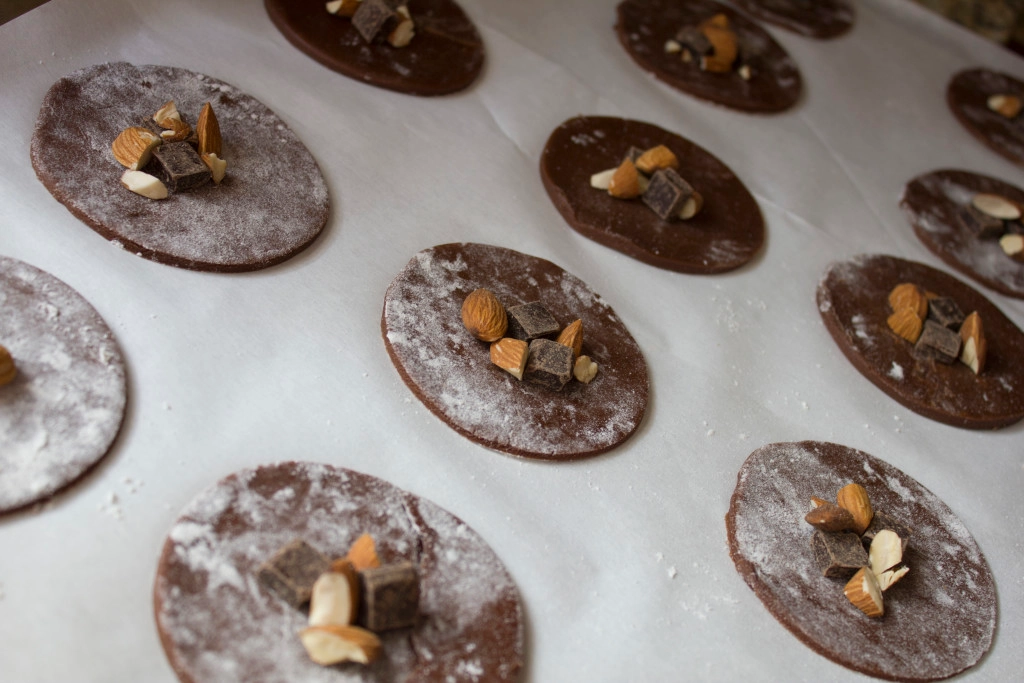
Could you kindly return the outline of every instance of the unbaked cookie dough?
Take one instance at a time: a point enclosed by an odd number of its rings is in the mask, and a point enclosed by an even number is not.
[[[1024,114],[1010,119],[988,108],[988,98],[993,95],[1013,95],[1024,100],[1024,82],[1003,73],[978,68],[961,71],[952,78],[947,89],[947,102],[954,115],[973,136],[998,154],[1016,164],[1024,164]]]
[[[958,217],[958,211],[970,205],[973,196],[980,193],[996,194],[1024,206],[1024,190],[991,177],[960,170],[941,170],[919,176],[910,181],[904,190],[900,205],[921,241],[947,264],[986,286],[1010,297],[1024,298],[1024,264],[1009,257],[1000,246],[998,239],[981,239],[967,228]]]
[[[723,163],[710,153],[685,138],[648,123],[611,117],[579,116],[564,122],[550,136],[541,157],[540,170],[544,186],[559,212],[572,228],[591,239],[646,263],[678,272],[705,274],[718,273],[738,268],[751,260],[761,247],[764,239],[764,221],[756,201],[739,178]],[[646,149],[664,144],[679,158],[681,175],[704,197],[703,209],[691,219],[664,221],[639,199],[622,201],[590,186],[591,175],[619,165],[631,146]]]
[[[329,206],[326,184],[313,157],[287,125],[266,106],[223,81],[180,68],[161,66],[138,66],[122,62],[89,66],[58,80],[44,97],[31,144],[32,164],[45,187],[77,217],[114,244],[150,260],[190,269],[227,272],[250,271],[274,265],[303,250],[317,237],[327,221]],[[111,154],[111,144],[121,131],[149,119],[166,102],[171,99],[193,127],[204,102],[210,102],[219,122],[228,169],[226,178],[218,185],[210,184],[157,201],[139,196],[121,186],[120,177],[125,170]]]
[[[909,409],[931,419],[954,426],[972,429],[995,429],[1013,424],[1024,416],[1024,333],[982,294],[948,274],[919,263],[882,255],[861,255],[849,261],[832,263],[827,269],[818,287],[817,302],[823,322],[843,353],[856,369],[884,392]],[[886,324],[889,314],[888,295],[896,284],[912,282],[928,291],[954,299],[964,314],[979,311],[988,344],[988,360],[985,368],[978,376],[959,360],[949,365],[917,361],[912,355],[913,345],[896,335]]]
[[[186,683],[241,681],[367,682],[480,680],[514,681],[522,664],[524,641],[523,615],[518,592],[505,567],[482,538],[458,518],[434,504],[371,476],[326,464],[287,462],[235,472],[197,496],[182,512],[170,531],[159,561],[154,589],[155,617],[161,641],[174,672]],[[307,615],[264,589],[255,576],[259,566],[284,545],[299,537],[328,556],[340,557],[363,532],[373,535],[383,564],[407,560],[417,563],[420,581],[420,623],[413,628],[382,632],[381,657],[370,666],[351,664],[322,667],[310,661],[297,635],[307,624]]]
[[[95,309],[71,287],[49,274],[20,261],[0,255],[0,344],[8,348],[18,372],[12,383],[0,386],[0,513],[12,511],[46,498],[78,479],[107,454],[123,423],[127,393],[124,359],[111,331]]]
[[[549,261],[499,247],[471,243],[437,245],[416,254],[390,285],[385,296],[381,325],[385,346],[403,381],[431,411],[456,431],[483,446],[514,455],[549,460],[569,460],[603,453],[628,439],[640,425],[647,405],[649,385],[645,360],[633,337],[609,305],[583,282]],[[491,363],[487,344],[477,340],[462,326],[461,307],[466,295],[478,288],[489,288],[506,308],[539,300],[562,326],[581,318],[583,326],[583,352],[600,366],[596,378],[588,384],[570,381],[560,392],[516,379]]]
[[[757,19],[767,22],[808,37],[819,39],[830,39],[846,33],[853,26],[855,14],[853,7],[848,0],[734,0],[735,5]]]
[[[866,453],[830,442],[771,443],[753,452],[741,466],[726,521],[730,554],[740,575],[779,622],[813,650],[835,662],[859,672],[893,681],[930,681],[948,678],[976,664],[992,645],[996,625],[997,599],[994,579],[980,548],[964,525],[940,499],[902,471]],[[833,501],[839,488],[853,482],[862,484],[868,492],[873,508],[912,528],[905,559],[911,571],[885,594],[885,615],[869,619],[843,596],[844,581],[824,577],[816,567],[810,545],[813,528],[804,521],[812,495]]]
[[[797,66],[787,53],[763,28],[733,9],[714,0],[626,0],[617,6],[618,20],[615,27],[620,41],[628,53],[639,66],[674,88],[696,97],[742,111],[766,113],[782,111],[794,105],[800,97],[802,80]],[[734,73],[715,73],[701,70],[697,60],[684,62],[678,53],[665,52],[666,42],[675,38],[677,31],[685,25],[696,25],[719,13],[727,15],[731,27],[741,40],[759,52],[762,67],[748,82]]]
[[[272,21],[290,43],[313,59],[330,69],[361,82],[406,94],[432,96],[452,93],[468,87],[481,72],[485,55],[483,42],[473,23],[454,0],[413,0],[407,4],[415,24],[415,35],[406,47],[395,48],[386,43],[367,44],[349,20],[329,14],[322,0],[265,0],[265,7]]]

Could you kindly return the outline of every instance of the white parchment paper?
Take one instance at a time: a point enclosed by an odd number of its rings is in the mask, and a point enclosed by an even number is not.
[[[844,359],[819,320],[813,292],[827,263],[862,252],[884,252],[943,267],[916,239],[896,204],[906,180],[939,167],[962,167],[1024,186],[1024,172],[978,144],[945,107],[945,84],[962,67],[984,66],[1024,77],[1021,59],[908,2],[861,1],[852,33],[823,43],[769,28],[803,70],[805,95],[792,111],[771,117],[737,113],[679,94],[641,71],[617,44],[613,0],[463,0],[487,43],[487,66],[478,82],[460,95],[425,100],[374,89],[329,71],[297,51],[273,28],[258,0],[54,0],[0,28],[0,252],[51,272],[80,291],[109,322],[127,358],[130,396],[125,429],[100,468],[42,509],[0,519],[0,681],[173,681],[152,623],[151,588],[157,555],[176,513],[201,489],[238,468],[286,459],[318,460],[365,471],[430,499],[461,517],[492,544],[521,589],[528,620],[526,681],[855,680],[863,678],[813,653],[778,624],[741,580],[727,554],[724,518],[738,467],[754,448],[772,441],[823,439],[862,449],[904,470],[940,496],[962,519],[986,554],[999,586],[1000,619],[993,651],[965,680],[1012,680],[1024,669],[1024,495],[1024,425],[989,434],[959,430],[917,416],[879,392]],[[278,267],[239,276],[191,272],[145,261],[108,243],[73,217],[36,179],[27,154],[39,103],[54,80],[87,64],[115,60],[183,66],[224,80],[257,97],[287,121],[318,159],[332,195],[328,228],[310,249]],[[492,243],[548,258],[585,280],[614,307],[646,353],[653,395],[645,423],[629,442],[607,455],[569,465],[524,461],[487,451],[460,437],[418,403],[393,369],[380,339],[379,320],[385,287],[414,253],[433,244],[460,240]],[[720,157],[748,184],[765,214],[769,234],[763,254],[738,272],[707,278],[658,270],[588,241],[565,226],[541,187],[537,164],[545,139],[561,121],[580,112],[645,119],[688,137]],[[987,293],[1021,327],[1024,302]]]

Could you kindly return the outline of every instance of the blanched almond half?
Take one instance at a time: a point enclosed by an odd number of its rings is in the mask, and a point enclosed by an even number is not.
[[[326,666],[346,662],[369,664],[378,657],[381,645],[380,639],[370,631],[354,626],[325,625],[308,627],[300,632],[300,639],[308,654],[315,663]]]
[[[890,570],[902,561],[902,542],[900,538],[893,530],[884,529],[877,532],[870,545],[869,554],[869,566],[876,577],[886,571]]]
[[[129,170],[121,176],[121,184],[126,188],[135,193],[148,198],[156,200],[165,199],[168,195],[168,191],[165,185],[156,177],[141,171]]]
[[[1021,211],[1019,206],[1002,196],[994,194],[984,193],[980,193],[973,196],[971,203],[978,210],[988,215],[1001,220],[1018,220],[1021,216]]]
[[[611,179],[618,169],[613,168],[592,175],[590,181],[591,187],[601,190],[608,190]]]
[[[310,626],[333,625],[350,625],[354,619],[356,607],[352,599],[354,592],[348,576],[339,572],[325,572],[314,582],[311,592],[309,615],[309,622]]]
[[[211,152],[201,155],[201,159],[211,171],[212,179],[215,184],[219,184],[226,175],[226,161],[219,158],[217,154]]]

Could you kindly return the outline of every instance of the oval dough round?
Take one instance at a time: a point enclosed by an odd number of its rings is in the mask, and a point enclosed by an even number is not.
[[[726,519],[730,554],[740,575],[780,623],[813,650],[839,664],[868,675],[894,681],[930,681],[948,678],[976,664],[992,645],[997,619],[997,597],[994,579],[980,548],[962,522],[941,500],[915,480],[889,464],[866,453],[833,443],[807,441],[769,444],[754,451],[741,466]],[[834,501],[838,489],[853,481],[865,486],[873,508],[912,528],[904,561],[911,570],[884,594],[885,615],[870,619],[848,601],[843,592],[844,580],[823,577],[815,563],[810,545],[813,528],[804,521],[812,496]]]
[[[107,454],[122,425],[126,404],[127,391],[124,359],[112,333],[97,311],[77,292],[56,277],[16,259],[0,256],[0,342],[12,354],[18,373],[13,382],[0,387],[0,513],[12,511],[49,497],[80,477]]]
[[[996,94],[1013,95],[1024,100],[1024,82],[1006,74],[979,68],[961,71],[954,76],[947,87],[947,102],[954,115],[973,136],[996,153],[1017,164],[1024,164],[1024,116],[1019,115],[1014,119],[1009,119],[988,108],[987,103],[989,97]]]
[[[45,96],[32,138],[31,157],[37,175],[54,197],[94,230],[120,247],[151,260],[190,269],[228,272],[257,270],[283,261],[310,245],[324,227],[330,210],[326,184],[313,157],[290,128],[261,102],[220,80],[180,68],[161,66],[138,66],[122,62],[88,66],[57,81]],[[112,157],[111,144],[121,131],[149,119],[167,101],[171,99],[193,127],[204,102],[210,102],[219,122],[228,174],[220,185],[209,183],[193,190],[173,194],[163,200],[153,200],[134,194],[119,184],[124,168]]]
[[[800,97],[802,81],[798,68],[786,51],[761,27],[732,8],[712,0],[626,0],[617,6],[618,20],[615,27],[620,42],[638,65],[669,85],[690,95],[741,111],[763,113],[782,111],[794,105]],[[738,37],[761,51],[762,68],[748,81],[742,79],[736,72],[716,73],[701,70],[698,61],[684,62],[678,53],[665,53],[665,42],[673,38],[683,25],[696,25],[718,13],[725,14]]]
[[[638,345],[613,310],[582,281],[549,261],[499,247],[466,243],[436,246],[417,253],[389,286],[385,297],[381,325],[385,346],[402,379],[431,411],[460,434],[487,447],[518,456],[554,460],[575,459],[607,451],[628,439],[641,424],[648,398],[647,366]],[[463,326],[460,307],[467,294],[478,288],[489,288],[506,308],[539,300],[563,327],[579,317],[583,322],[583,352],[600,366],[596,378],[588,385],[571,379],[560,392],[521,381],[491,363],[488,344],[478,341]]]
[[[737,6],[755,18],[811,38],[822,39],[835,38],[848,32],[854,23],[855,14],[853,6],[846,0],[733,0]]]
[[[572,228],[591,239],[646,263],[678,272],[708,274],[732,270],[750,262],[764,242],[764,221],[756,201],[739,178],[715,156],[685,138],[648,123],[611,117],[579,116],[564,122],[550,135],[541,157],[540,170],[544,186],[559,212]],[[704,199],[703,209],[690,220],[664,221],[640,200],[617,199],[590,186],[590,175],[619,165],[631,146],[647,149],[659,145],[668,146],[680,161],[680,173]]]
[[[408,4],[415,27],[415,35],[406,47],[395,48],[385,42],[367,44],[349,20],[329,14],[322,0],[265,0],[265,7],[273,23],[288,41],[308,56],[332,70],[359,81],[390,90],[413,95],[432,96],[452,93],[468,87],[482,71],[485,53],[483,42],[473,23],[454,0],[417,0]]]
[[[477,672],[480,680],[514,681],[521,666],[524,644],[522,608],[516,588],[505,567],[482,538],[458,518],[434,504],[372,476],[320,463],[287,462],[240,471],[225,478],[190,501],[170,530],[159,562],[154,589],[155,617],[163,647],[177,676],[187,683],[243,681],[253,683],[274,681],[335,682],[447,681],[467,671]],[[420,621],[415,627],[381,633],[381,657],[369,667],[355,664],[322,667],[310,661],[297,635],[308,617],[262,587],[256,577],[257,568],[279,548],[299,537],[330,557],[342,557],[352,542],[365,532],[373,535],[383,564],[409,560],[417,564],[420,580]]]
[[[882,255],[861,255],[849,261],[832,263],[818,286],[817,301],[823,322],[842,352],[858,371],[887,394],[909,409],[936,421],[968,429],[995,429],[1013,424],[1024,416],[1024,333],[982,294],[948,274],[919,263]],[[913,345],[889,330],[887,319],[891,312],[887,299],[890,291],[902,282],[911,282],[939,295],[953,298],[965,314],[979,311],[988,345],[987,364],[981,374],[976,375],[959,360],[951,364],[918,362],[912,355]]]
[[[1024,206],[1024,190],[994,178],[960,170],[941,170],[919,176],[908,183],[901,199],[900,205],[921,241],[947,264],[989,288],[1011,297],[1024,298],[1024,264],[1009,257],[1000,247],[998,239],[979,239],[958,220],[958,210],[970,205],[972,197],[979,193],[997,194]]]

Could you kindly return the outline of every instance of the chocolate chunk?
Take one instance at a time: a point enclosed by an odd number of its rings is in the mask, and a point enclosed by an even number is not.
[[[360,606],[360,623],[371,631],[378,632],[415,625],[419,609],[420,588],[417,570],[414,564],[408,561],[365,570],[359,573],[361,593]]]
[[[530,342],[527,364],[523,376],[524,380],[547,387],[559,392],[572,376],[574,361],[573,349],[548,339],[535,339]]]
[[[862,536],[862,540],[869,544],[875,537],[878,532],[882,530],[890,530],[897,534],[900,538],[902,543],[902,550],[905,554],[908,545],[909,539],[912,533],[912,529],[881,511],[876,510],[871,523]]]
[[[645,150],[635,146],[630,146],[630,147],[626,154],[623,158],[623,161],[627,159],[635,164],[635,163],[640,156],[642,156]]]
[[[352,19],[352,23],[366,42],[371,43],[381,34],[386,37],[387,33],[386,28],[390,24],[397,23],[401,18],[397,11],[402,0],[362,0]]]
[[[680,43],[683,47],[698,55],[706,55],[712,53],[712,46],[710,42],[700,29],[692,25],[686,25],[679,29],[676,35],[675,40]]]
[[[269,559],[260,566],[257,571],[258,580],[263,586],[276,594],[297,609],[309,601],[313,584],[322,573],[330,571],[331,561],[314,548],[301,539],[296,539],[280,549]]]
[[[158,172],[171,192],[179,192],[200,186],[211,180],[211,172],[193,147],[186,141],[162,144],[154,150],[153,155]]]
[[[961,341],[958,333],[929,319],[925,321],[923,330],[914,348],[921,347],[922,358],[930,357],[941,362],[949,364],[957,360],[959,353]]]
[[[560,331],[560,327],[557,321],[540,302],[533,302],[507,308],[508,326],[506,336],[527,341],[540,337],[554,334]]]
[[[965,319],[965,315],[953,299],[948,297],[937,297],[929,300],[928,312],[927,319],[932,321],[944,327],[952,329],[958,329]]]
[[[849,532],[832,533],[816,530],[811,539],[811,545],[814,555],[816,564],[824,576],[832,578],[846,578],[852,575],[860,568],[868,565],[868,554],[857,534]]]
[[[971,205],[960,206],[957,212],[957,217],[962,226],[971,234],[980,239],[998,238],[1006,231],[1003,221],[980,211]]]
[[[657,171],[652,175],[647,189],[642,196],[643,202],[664,220],[670,220],[679,216],[680,212],[688,199],[693,196],[694,190],[674,169],[666,168]]]
[[[1024,222],[1020,218],[1015,220],[1010,220],[1004,221],[1004,229],[1006,233],[1024,235]]]

